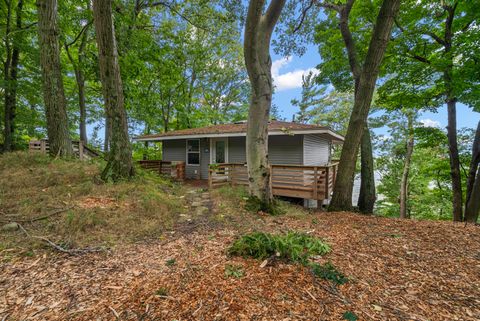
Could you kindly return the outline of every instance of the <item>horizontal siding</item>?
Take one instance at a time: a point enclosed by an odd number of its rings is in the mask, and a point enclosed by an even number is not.
[[[299,165],[303,165],[303,139],[302,135],[278,135],[273,136],[269,136],[269,160],[271,164]]]
[[[205,138],[200,140],[200,149],[201,153],[200,158],[200,162],[201,166],[200,167],[200,171],[201,179],[208,179],[208,175],[210,159],[210,145],[209,147],[210,142],[208,138]]]
[[[183,140],[169,140],[163,141],[162,146],[163,160],[166,161],[186,161],[186,140],[182,139]]]
[[[228,146],[229,150],[228,155],[228,161],[232,163],[245,163],[246,161],[246,138],[244,137],[230,137],[228,141]]]
[[[304,165],[313,166],[313,165],[322,166],[328,164],[330,160],[330,141],[318,134],[309,134],[304,136],[303,145]]]
[[[303,161],[303,152],[302,135],[297,135],[292,136],[288,135],[283,135],[277,136],[269,136],[269,159],[272,164],[301,165]],[[246,137],[229,137],[229,162],[234,163],[246,163]]]

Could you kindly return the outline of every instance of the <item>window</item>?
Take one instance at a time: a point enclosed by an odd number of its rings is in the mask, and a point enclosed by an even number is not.
[[[199,165],[200,163],[200,142],[197,138],[197,140],[187,140],[187,165]]]

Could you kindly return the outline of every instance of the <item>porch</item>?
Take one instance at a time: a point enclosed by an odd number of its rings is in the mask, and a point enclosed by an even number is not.
[[[329,199],[334,186],[337,172],[338,161],[325,166],[284,165],[271,165],[271,173],[272,191],[274,196],[282,196],[324,201],[322,200]],[[212,165],[209,171],[209,175],[208,184],[209,188],[215,188],[229,184],[234,185],[248,185],[247,164],[233,163],[220,164]]]

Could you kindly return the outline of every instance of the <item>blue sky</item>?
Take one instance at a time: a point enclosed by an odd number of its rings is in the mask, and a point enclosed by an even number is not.
[[[292,115],[299,111],[296,107],[291,105],[290,101],[294,98],[301,99],[302,74],[307,73],[320,63],[320,56],[315,46],[309,45],[306,52],[302,57],[294,56],[287,58],[272,53],[272,72],[276,89],[273,99],[273,103],[278,107],[281,115],[289,121],[292,119]],[[457,125],[459,129],[463,127],[476,128],[477,124],[480,119],[480,113],[473,112],[470,108],[462,104],[457,104]],[[442,106],[437,113],[429,112],[424,112],[419,119],[427,126],[436,126],[444,129],[447,124],[446,106]],[[377,134],[386,134],[386,128],[376,130]]]

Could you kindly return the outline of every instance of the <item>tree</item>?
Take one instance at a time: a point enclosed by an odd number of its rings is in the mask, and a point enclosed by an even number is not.
[[[13,1],[6,1],[7,10],[6,21],[6,32],[5,39],[6,59],[4,63],[4,82],[5,86],[4,93],[4,100],[5,104],[4,113],[4,142],[3,151],[11,151],[14,146],[14,139],[15,117],[17,105],[17,82],[18,68],[20,56],[20,39],[19,34],[22,28],[22,22],[23,0],[18,1],[15,12],[16,17],[15,30],[12,30],[13,6]]]
[[[273,87],[271,69],[270,42],[273,30],[284,6],[286,0],[271,0],[266,12],[262,14],[265,1],[261,0],[257,1],[251,0],[249,4],[245,26],[244,47],[245,62],[252,89],[248,118],[246,144],[246,150],[250,192],[253,197],[258,198],[265,208],[269,208],[273,200],[271,188],[270,166],[268,160],[268,123],[272,100]]]
[[[474,2],[453,0],[433,3],[429,1],[409,1],[405,2],[405,8],[397,21],[397,25],[400,32],[393,43],[392,52],[405,57],[423,66],[424,70],[429,70],[434,76],[430,86],[434,95],[442,98],[438,105],[446,104],[448,117],[448,126],[447,126],[452,193],[453,215],[453,221],[463,221],[463,193],[457,132],[456,107],[457,102],[463,102],[472,106],[478,105],[478,72],[474,71],[477,65],[478,45],[474,45],[478,40],[478,33],[473,27],[478,21],[480,15]]]
[[[84,24],[79,31],[75,34],[73,39],[68,42],[66,41],[64,45],[68,59],[73,68],[75,77],[78,96],[79,118],[79,134],[80,138],[84,143],[88,143],[86,124],[87,124],[86,115],[87,111],[86,102],[86,93],[85,88],[86,84],[85,73],[85,59],[89,35],[89,30],[93,21],[85,21],[85,13],[79,18],[78,24]],[[76,53],[72,53],[71,49],[78,41],[79,43]],[[90,1],[87,1],[86,13],[90,11]]]
[[[472,145],[472,154],[467,182],[466,195],[465,218],[465,222],[476,223],[478,219],[480,210],[480,120],[476,130],[475,138]]]
[[[117,181],[123,178],[128,178],[133,175],[132,151],[128,133],[127,117],[124,105],[124,99],[115,36],[115,31],[112,16],[111,0],[93,0],[93,6],[94,20],[99,59],[100,76],[107,118],[110,122],[111,130],[110,150],[107,157],[108,162],[102,173],[102,179]]]
[[[54,156],[70,156],[73,152],[69,131],[63,82],[60,62],[59,33],[57,22],[57,13],[58,5],[57,0],[40,0],[37,2],[38,12],[38,26],[40,50],[40,63],[42,71],[43,92],[46,115],[50,154]]]
[[[339,28],[346,48],[350,70],[354,80],[355,100],[341,155],[336,182],[329,210],[352,210],[352,199],[353,179],[358,150],[368,115],[379,70],[389,39],[394,20],[400,5],[400,0],[384,0],[378,13],[363,63],[359,61],[356,45],[349,26],[349,16],[355,1],[349,0],[346,4],[342,5],[327,3],[321,3],[323,7],[334,10],[338,15]]]

